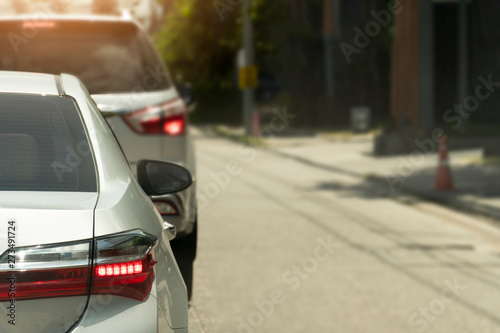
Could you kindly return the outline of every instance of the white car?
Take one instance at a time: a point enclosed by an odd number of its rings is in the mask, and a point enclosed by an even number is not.
[[[143,160],[138,163],[138,182],[134,176],[109,127],[83,84],[75,76],[10,72],[0,71],[0,314],[0,332],[54,333],[59,332],[85,333],[90,332],[150,333],[188,332],[188,307],[187,290],[173,255],[169,242],[175,235],[175,228],[164,221],[147,195],[156,195],[175,192],[187,188],[192,182],[190,173],[183,167],[168,162]]]
[[[42,17],[25,15],[0,18],[0,70],[48,73],[54,74],[67,73],[77,76],[85,85],[105,116],[134,171],[139,160],[148,159],[169,161],[181,164],[195,175],[195,163],[193,143],[188,132],[188,120],[185,101],[180,97],[163,62],[147,34],[138,24],[126,17],[88,16],[60,16]],[[171,245],[191,296],[193,265],[196,256],[197,242],[197,219],[196,188],[195,184],[186,190],[178,193],[151,197],[165,220],[177,227],[178,236]]]

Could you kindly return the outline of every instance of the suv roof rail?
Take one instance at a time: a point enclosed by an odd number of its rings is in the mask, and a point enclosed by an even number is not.
[[[57,88],[58,90],[59,96],[64,96],[65,94],[64,88],[62,83],[62,79],[61,75],[55,75],[55,79]]]

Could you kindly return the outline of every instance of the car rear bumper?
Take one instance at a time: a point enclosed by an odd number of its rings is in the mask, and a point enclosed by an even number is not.
[[[86,310],[82,318],[75,328],[67,332],[70,333],[94,333],[109,332],[132,333],[176,333],[180,332],[185,333],[189,332],[187,328],[179,328],[175,329],[171,328],[166,319],[162,317],[158,310],[158,302],[156,297],[150,294],[146,300],[142,302],[118,296],[102,295],[97,295],[91,296]]]
[[[69,332],[74,333],[118,332],[123,333],[134,333],[138,332],[149,333],[160,333],[158,330],[158,321],[157,302],[156,298],[151,295],[143,302],[138,301],[122,297],[105,295],[97,295],[90,298],[87,309],[77,327]],[[176,331],[171,329],[168,333]]]

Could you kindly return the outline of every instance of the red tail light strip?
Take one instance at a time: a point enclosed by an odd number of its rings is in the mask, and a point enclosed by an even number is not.
[[[165,134],[171,136],[177,136],[185,134],[187,121],[186,114],[186,108],[184,103],[179,97],[168,102],[158,105],[152,106],[124,115],[123,119],[127,124],[135,133],[144,135],[159,134]]]
[[[157,263],[154,259],[154,248],[156,244],[156,237],[138,230],[128,232],[104,237],[97,239],[97,244],[94,256],[94,261],[93,280],[91,290],[91,294],[109,294],[126,297],[142,301],[149,295],[154,279],[154,270],[153,266]]]
[[[126,263],[107,265],[103,265],[96,267],[96,276],[99,277],[122,276],[134,274],[142,273],[143,269],[142,262],[138,261],[134,262]]]
[[[68,296],[85,296],[89,294],[91,271],[90,258],[91,240],[86,241],[16,248],[15,251],[7,251],[0,255],[0,301],[35,299]],[[8,265],[9,261],[15,261],[15,269]],[[14,252],[13,256],[8,254]]]
[[[180,135],[185,133],[186,121],[184,113],[183,115],[175,116],[169,118],[164,120],[163,127],[163,132],[171,136],[175,136]]]
[[[94,269],[91,269],[91,241],[87,241],[20,248],[16,248],[16,270],[9,269],[8,261],[9,256],[7,251],[0,256],[0,302],[19,300],[74,296],[86,296],[90,294],[109,294],[127,297],[142,301],[148,296],[154,281],[154,270],[153,266],[157,263],[154,259],[154,248],[157,241],[156,237],[138,230],[102,237],[95,240]]]
[[[0,302],[8,301],[12,299],[19,300],[46,298],[68,296],[88,296],[89,286],[90,267],[81,267],[79,268],[74,268],[47,270],[0,272]]]
[[[142,301],[149,295],[154,279],[154,273],[153,266],[157,263],[153,259],[152,253],[148,253],[148,255],[141,261],[103,265],[100,265],[95,268],[95,276],[92,287],[91,294],[109,294],[127,297]]]

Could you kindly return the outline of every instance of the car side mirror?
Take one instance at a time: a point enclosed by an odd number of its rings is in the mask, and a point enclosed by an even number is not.
[[[193,91],[190,85],[186,83],[176,83],[176,88],[181,98],[188,107],[193,105],[195,101],[195,99]]]
[[[177,164],[162,161],[148,160],[140,160],[137,165],[137,178],[140,185],[147,195],[161,195],[174,193],[182,191],[188,188],[192,185],[193,181],[191,173],[185,168]]]

